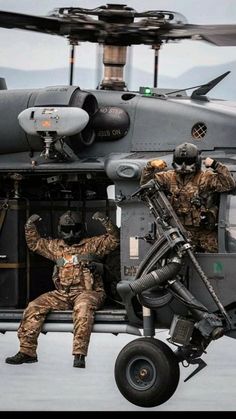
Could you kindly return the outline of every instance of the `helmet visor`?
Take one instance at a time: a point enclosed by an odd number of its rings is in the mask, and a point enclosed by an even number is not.
[[[81,231],[83,228],[82,224],[80,223],[74,223],[76,224],[68,225],[61,225],[61,227],[60,228],[62,232],[66,233],[70,233],[72,231],[74,233]]]
[[[195,163],[196,163],[196,157],[191,157],[183,156],[179,156],[181,157],[176,157],[174,160],[176,164],[181,165],[184,163],[187,165],[191,165]]]

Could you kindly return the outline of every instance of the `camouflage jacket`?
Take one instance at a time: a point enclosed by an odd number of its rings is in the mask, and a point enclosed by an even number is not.
[[[54,282],[57,289],[60,289],[60,286],[65,287],[71,286],[82,290],[94,290],[98,292],[104,292],[103,282],[101,273],[88,269],[88,257],[86,260],[86,256],[90,255],[90,262],[94,255],[94,260],[101,259],[111,251],[115,249],[119,244],[119,229],[109,221],[107,227],[107,233],[102,235],[91,237],[93,238],[85,238],[78,243],[70,246],[60,239],[51,239],[41,238],[34,223],[29,226],[25,225],[25,235],[27,244],[29,249],[55,262],[56,263],[53,275]]]
[[[223,192],[231,190],[235,187],[235,181],[226,166],[218,162],[215,170],[209,169],[205,171],[200,170],[200,171],[194,174],[182,176],[173,170],[158,172],[148,162],[141,175],[141,185],[154,178],[166,193],[175,211],[183,225],[187,227],[199,227],[201,223],[203,214],[210,210],[213,210],[207,202],[209,202],[210,195],[212,195],[216,192]]]

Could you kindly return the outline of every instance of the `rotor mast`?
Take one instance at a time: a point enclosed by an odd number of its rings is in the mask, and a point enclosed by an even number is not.
[[[124,67],[126,63],[127,47],[125,46],[103,45],[103,54],[104,74],[103,79],[100,85],[100,89],[107,90],[126,90],[127,88],[123,77],[124,73]]]
[[[126,84],[124,80],[124,66],[126,65],[127,55],[127,45],[111,45],[107,43],[103,45],[103,55],[104,75],[99,88],[105,90],[127,90]],[[124,15],[124,10],[129,12],[134,9],[130,8],[123,4],[108,4],[103,8],[109,13],[105,14],[101,14],[98,19],[109,24],[118,24],[120,23],[129,25],[129,24],[134,22],[134,17],[132,14]]]

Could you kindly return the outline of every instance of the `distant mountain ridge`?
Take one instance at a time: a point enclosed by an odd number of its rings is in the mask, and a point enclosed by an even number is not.
[[[209,96],[213,97],[224,98],[230,100],[236,100],[236,61],[214,66],[201,66],[195,67],[175,78],[169,77],[162,74],[159,75],[158,83],[159,87],[166,88],[182,89],[206,83],[227,71],[232,72],[223,80],[210,92]],[[67,85],[69,78],[69,72],[68,68],[58,68],[46,70],[22,70],[4,67],[0,67],[0,77],[5,78],[8,89],[25,89],[40,88],[55,85]],[[95,89],[98,83],[95,69],[79,68],[75,68],[74,75],[74,84],[80,86],[81,89]],[[153,86],[153,75],[148,72],[133,68],[130,79],[129,90],[138,90],[139,86]]]

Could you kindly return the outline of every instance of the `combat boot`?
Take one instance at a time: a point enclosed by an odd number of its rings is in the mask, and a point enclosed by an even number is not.
[[[85,368],[85,355],[79,354],[74,356],[74,360],[73,367],[81,368]]]
[[[19,351],[17,354],[11,357],[6,358],[5,361],[6,363],[10,364],[19,365],[17,364],[29,363],[33,363],[38,361],[37,356],[30,356],[26,354]]]

